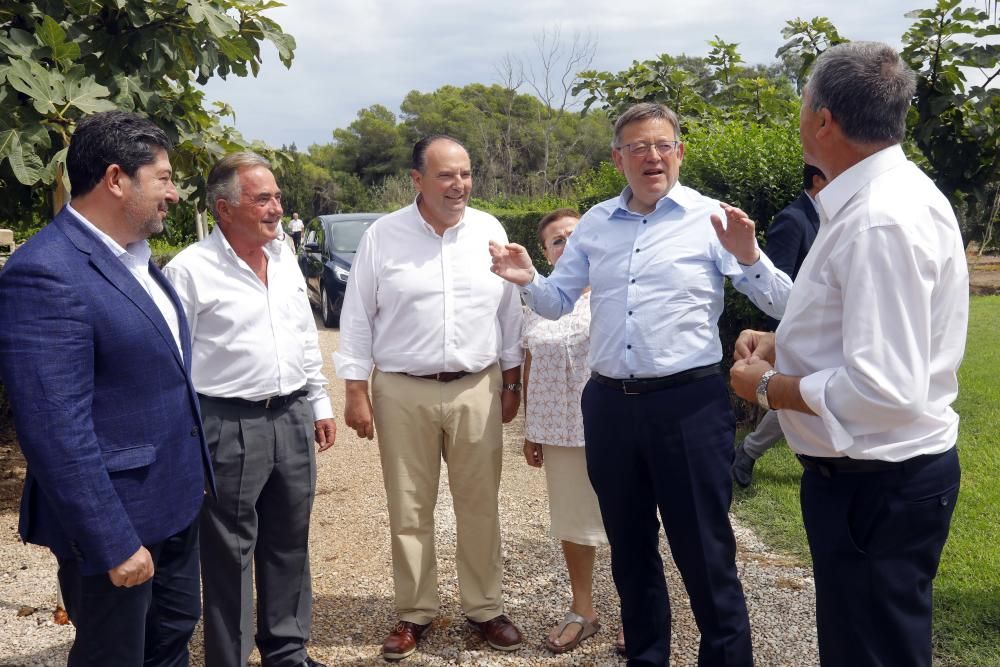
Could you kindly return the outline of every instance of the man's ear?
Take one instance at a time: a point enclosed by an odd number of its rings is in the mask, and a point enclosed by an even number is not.
[[[421,172],[415,169],[411,169],[410,172],[411,180],[414,186],[418,192],[421,191],[422,181],[422,176]]]
[[[99,186],[105,188],[111,195],[119,198],[124,197],[124,181],[129,178],[128,176],[121,168],[118,164],[110,164],[107,168]]]
[[[624,173],[623,166],[623,161],[624,159],[621,151],[616,148],[612,148],[612,160],[616,168],[619,172]]]

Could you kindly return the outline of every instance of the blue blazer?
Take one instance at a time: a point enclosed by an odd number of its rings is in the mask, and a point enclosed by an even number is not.
[[[165,320],[150,296],[100,239],[64,208],[54,220],[14,253],[0,274],[0,372],[12,407],[18,439],[28,465],[21,503],[20,532],[23,540],[49,547],[59,558],[77,558],[84,575],[101,574],[126,560],[143,545],[155,544],[187,527],[197,517],[206,488],[215,489],[201,424],[198,400],[190,378],[190,333],[177,295],[152,263],[149,270],[170,297],[179,317],[182,356]]]
[[[806,193],[802,192],[797,198],[777,214],[766,230],[766,243],[764,251],[775,266],[794,280],[818,232],[820,222],[818,213]],[[777,329],[778,319],[766,318],[771,330]]]
[[[799,197],[779,212],[766,230],[766,243],[764,251],[775,266],[787,274],[794,280],[818,232],[819,226],[819,215],[806,193],[802,192]]]

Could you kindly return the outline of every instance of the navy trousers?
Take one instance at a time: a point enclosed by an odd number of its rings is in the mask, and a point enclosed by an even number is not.
[[[960,466],[955,448],[943,454],[910,458],[889,471],[872,473],[832,473],[827,476],[808,470],[803,473],[800,494],[803,517],[812,555],[815,581],[819,649],[822,667],[929,667],[932,663],[931,632],[932,610],[932,583],[949,530],[960,482]]]
[[[698,664],[703,667],[750,667],[753,663],[749,619],[735,564],[736,546],[728,516],[732,495],[731,476],[735,423],[725,383],[719,374],[681,385],[639,395],[626,395],[621,389],[589,381],[582,395],[588,473],[597,494],[611,549],[613,575],[620,598],[629,665],[669,665],[671,609],[658,546],[661,519],[673,557],[683,579],[701,636]]]
[[[59,558],[58,577],[68,614],[76,629],[76,638],[70,651],[67,667],[186,667],[189,663],[188,644],[200,615],[198,521],[163,542],[147,546],[155,566],[152,580],[130,588],[114,586],[107,574],[88,576],[81,575],[76,560]]]

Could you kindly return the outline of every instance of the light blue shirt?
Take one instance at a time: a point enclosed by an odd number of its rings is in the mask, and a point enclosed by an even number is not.
[[[520,290],[528,306],[547,319],[556,319],[572,311],[574,303],[588,285],[592,286],[589,366],[592,370],[614,379],[660,377],[721,361],[722,353],[717,323],[723,309],[725,276],[765,313],[780,319],[793,282],[762,253],[757,263],[743,267],[721,244],[710,222],[710,214],[723,214],[718,202],[678,183],[657,204],[655,210],[645,216],[628,210],[631,190],[627,187],[620,196],[590,208],[577,225],[551,277],[538,276]]]

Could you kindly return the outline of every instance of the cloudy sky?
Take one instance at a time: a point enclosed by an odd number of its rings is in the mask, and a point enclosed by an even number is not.
[[[507,53],[529,63],[535,54],[534,39],[541,31],[559,29],[565,39],[576,33],[593,35],[598,47],[592,68],[616,72],[628,67],[633,60],[646,60],[660,54],[706,56],[714,34],[729,42],[737,42],[745,62],[770,63],[783,40],[780,31],[789,18],[827,16],[847,38],[885,41],[897,46],[911,21],[902,15],[909,10],[932,6],[933,0],[848,0],[836,3],[813,0],[686,0],[499,0],[488,2],[445,0],[363,0],[355,2],[320,0],[284,0],[287,6],[267,13],[298,41],[292,68],[285,69],[272,49],[267,47],[259,78],[214,79],[205,87],[208,99],[228,101],[236,110],[235,126],[249,139],[260,139],[274,146],[295,143],[301,150],[314,143],[330,143],[334,128],[347,126],[361,109],[379,102],[398,114],[401,99],[413,89],[428,93],[445,84],[499,83],[497,67]]]

